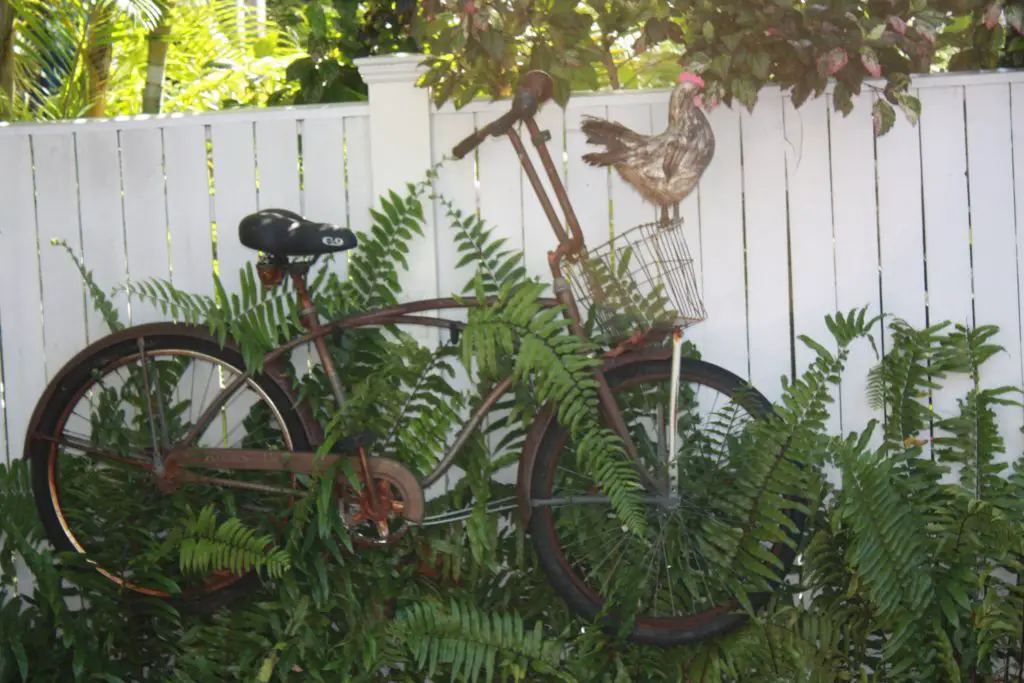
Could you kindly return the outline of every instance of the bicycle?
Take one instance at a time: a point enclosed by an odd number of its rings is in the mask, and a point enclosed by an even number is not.
[[[325,339],[344,331],[391,325],[423,326],[458,333],[466,324],[423,313],[482,305],[448,298],[422,300],[321,322],[305,281],[310,265],[323,255],[355,248],[358,239],[345,228],[312,222],[286,210],[266,210],[247,217],[239,225],[239,240],[262,254],[256,267],[265,286],[273,287],[291,277],[305,331],[263,357],[262,372],[249,373],[233,339],[220,344],[205,327],[165,322],[129,327],[92,343],[58,371],[39,400],[28,429],[24,456],[31,460],[35,498],[48,537],[58,550],[85,553],[99,574],[135,593],[171,599],[144,560],[146,550],[162,539],[157,507],[180,513],[183,502],[173,494],[188,487],[191,502],[214,501],[254,524],[273,518],[275,496],[293,500],[312,476],[345,460],[359,479],[358,493],[340,474],[338,500],[345,525],[356,539],[386,548],[408,528],[465,519],[464,511],[427,516],[424,491],[447,473],[474,432],[512,384],[511,376],[496,384],[431,471],[419,477],[404,463],[372,454],[372,441],[361,434],[336,444],[328,455],[316,455],[325,431],[305,402],[299,400],[278,362],[290,350],[312,341],[339,407],[346,395]],[[713,637],[735,628],[746,618],[724,584],[712,589],[733,567],[712,568],[706,545],[692,537],[704,524],[724,530],[737,523],[724,514],[718,489],[731,471],[723,459],[743,438],[731,435],[718,450],[708,442],[727,428],[765,417],[773,410],[768,400],[731,371],[681,354],[683,329],[706,318],[678,218],[667,226],[653,223],[635,227],[594,250],[586,248],[578,221],[546,145],[551,136],[533,118],[552,93],[551,77],[536,70],[523,76],[508,112],[459,142],[451,154],[460,160],[490,136],[508,136],[560,244],[549,256],[555,297],[542,300],[545,307],[561,307],[573,334],[588,339],[587,328],[611,331],[600,366],[595,373],[602,416],[620,438],[645,487],[645,504],[655,517],[643,540],[623,531],[613,514],[590,513],[609,502],[587,475],[571,469],[575,459],[554,405],[548,405],[533,418],[518,464],[515,501],[501,509],[518,509],[548,581],[575,613],[613,629],[620,623],[609,603],[611,579],[635,579],[636,619],[629,636],[635,641],[669,646]],[[259,577],[221,572],[199,579],[181,578],[182,601],[229,600],[252,589]],[[96,510],[75,516],[68,507],[87,482],[103,500],[120,498],[127,490],[145,494],[140,506],[118,505],[119,518],[100,522]],[[670,317],[622,325],[621,310],[652,299],[669,305]],[[515,125],[524,123],[566,220],[559,219]],[[776,543],[769,550],[787,572],[796,556],[792,544]],[[213,400],[192,420],[196,383],[205,383],[203,401],[216,380]],[[717,391],[736,407],[719,410],[698,395],[701,390]],[[88,437],[64,431],[77,417],[94,429]],[[641,416],[644,404],[667,393],[668,405]],[[233,442],[228,420],[238,416],[247,433]],[[711,427],[699,425],[691,411],[710,406]],[[166,407],[162,397],[178,395],[188,385],[189,401]],[[110,426],[119,418],[139,429],[130,437]],[[749,595],[755,608],[765,605],[771,590]],[[253,394],[252,405],[234,403],[243,390]],[[802,515],[787,511],[795,530],[802,531]],[[83,399],[92,406],[87,417],[75,409]],[[114,471],[126,472],[127,483],[110,480]],[[633,541],[645,549],[642,557],[629,552]],[[124,378],[121,371],[134,362],[138,367]],[[681,394],[683,382],[697,387]],[[87,533],[100,539],[84,544]],[[692,511],[699,521],[682,519]]]

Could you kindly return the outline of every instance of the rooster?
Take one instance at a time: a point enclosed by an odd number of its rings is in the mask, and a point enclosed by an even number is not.
[[[588,143],[604,145],[605,150],[586,154],[581,158],[589,165],[602,167],[613,166],[622,178],[631,185],[647,200],[660,207],[662,226],[668,226],[668,206],[676,205],[688,196],[697,185],[715,152],[715,138],[709,121],[701,109],[699,92],[704,86],[703,80],[696,74],[685,72],[680,75],[670,98],[668,127],[663,133],[651,136],[640,134],[616,122],[585,115],[581,127]]]

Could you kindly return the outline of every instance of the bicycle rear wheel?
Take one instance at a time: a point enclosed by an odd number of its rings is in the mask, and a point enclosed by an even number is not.
[[[647,530],[643,540],[626,531],[569,443],[567,431],[554,420],[542,438],[532,479],[530,532],[541,564],[552,586],[575,612],[590,620],[600,617],[605,629],[618,629],[621,615],[635,615],[630,640],[666,646],[702,641],[734,629],[745,621],[731,588],[738,582],[748,590],[755,608],[761,608],[772,595],[739,571],[744,562],[728,562],[720,540],[749,532],[748,520],[739,518],[728,486],[746,468],[763,466],[767,460],[784,454],[757,453],[744,428],[770,414],[771,402],[738,377],[710,363],[681,359],[677,457],[671,466],[679,468],[675,502],[649,495],[644,507]],[[647,469],[667,483],[668,414],[671,360],[638,358],[605,374]],[[761,544],[778,559],[784,577],[794,562],[795,551],[790,543]],[[803,531],[804,516],[791,507],[784,512],[791,522],[793,539]]]
[[[37,407],[24,450],[30,460],[37,509],[46,532],[55,549],[82,555],[97,573],[133,593],[178,601],[181,605],[201,603],[204,609],[217,607],[255,588],[259,578],[253,573],[237,575],[223,570],[203,575],[181,571],[177,549],[166,545],[171,532],[185,517],[212,503],[219,523],[232,516],[262,534],[276,535],[287,511],[288,491],[299,496],[301,483],[288,472],[202,471],[196,473],[277,488],[277,494],[202,483],[183,483],[169,494],[158,487],[152,464],[154,437],[174,445],[188,432],[221,389],[246,370],[241,355],[230,346],[223,348],[202,329],[168,325],[153,325],[126,330],[97,342],[73,359],[54,378]],[[272,376],[262,374],[251,377],[228,400],[197,440],[199,446],[309,450],[308,441],[300,419],[291,406],[287,392]],[[169,590],[168,578],[180,587],[180,595]]]

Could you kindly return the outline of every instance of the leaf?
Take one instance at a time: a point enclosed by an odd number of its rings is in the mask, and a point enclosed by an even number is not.
[[[720,54],[712,59],[709,68],[710,71],[715,74],[724,79],[728,74],[731,61],[731,56],[727,54]]]
[[[896,97],[898,102],[907,119],[912,125],[916,125],[920,118],[921,112],[921,105],[920,100],[916,97],[904,92],[897,92]]]
[[[929,22],[918,17],[913,26],[914,30],[928,42],[934,45],[937,35],[937,30],[935,26]]]
[[[499,62],[504,60],[505,41],[500,31],[488,29],[478,33],[478,39],[488,56],[492,59]]]
[[[707,41],[711,42],[714,40],[715,32],[714,26],[711,21],[705,21],[702,27],[702,34]]]
[[[751,112],[756,105],[758,98],[758,94],[757,89],[750,80],[743,78],[738,78],[732,82],[732,94]]]
[[[29,680],[29,663],[27,654],[23,644],[16,640],[11,643],[10,647],[14,654],[20,672],[23,680]]]
[[[894,31],[901,35],[905,35],[907,31],[907,24],[905,20],[899,16],[895,15],[891,15],[888,19],[888,23]]]
[[[852,110],[853,106],[852,101],[852,93],[844,83],[838,82],[833,93],[833,108],[844,115],[848,115]]]
[[[880,78],[882,74],[882,69],[878,59],[877,55],[873,49],[867,46],[863,46],[860,51],[861,61],[864,67],[873,78]]]
[[[819,60],[819,71],[824,75],[833,76],[844,68],[848,62],[848,55],[845,49],[837,47],[822,55]]]
[[[886,29],[886,23],[878,23],[867,35],[867,40],[876,41],[881,39]]]
[[[686,65],[688,69],[696,73],[704,71],[711,64],[711,59],[705,52],[696,52],[691,54],[688,53],[685,57],[686,61]]]
[[[750,56],[751,72],[754,76],[762,81],[767,81],[770,75],[771,59],[769,55],[762,51],[758,51]]]
[[[1004,11],[1008,24],[1019,33],[1024,33],[1024,5],[1016,3],[1005,8]]]

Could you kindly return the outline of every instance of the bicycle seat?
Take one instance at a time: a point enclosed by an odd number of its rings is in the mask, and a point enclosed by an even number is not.
[[[310,221],[291,211],[283,209],[265,209],[244,217],[239,224],[239,239],[244,246],[276,256],[300,256],[324,254],[348,250],[357,246],[357,237],[349,230],[330,223],[321,223]]]

